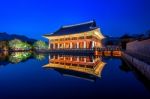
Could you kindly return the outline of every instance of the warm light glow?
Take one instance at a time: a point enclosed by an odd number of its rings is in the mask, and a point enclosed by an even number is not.
[[[49,59],[49,64],[45,65],[44,67],[52,68],[56,68],[68,70],[72,70],[74,71],[81,72],[89,74],[100,77],[101,75],[102,70],[105,64],[106,63],[102,62],[100,57],[96,57],[94,58],[86,56],[87,57],[79,56],[59,56],[55,55],[57,56],[53,55],[55,56],[51,56],[50,55],[51,59]]]

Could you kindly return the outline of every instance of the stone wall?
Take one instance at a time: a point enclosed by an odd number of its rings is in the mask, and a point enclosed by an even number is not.
[[[145,40],[139,41],[138,40],[128,43],[127,42],[127,46],[126,50],[129,52],[138,54],[144,56],[150,57],[150,39]]]
[[[123,52],[122,55],[122,57],[132,64],[135,68],[139,71],[146,77],[150,80],[150,65],[138,59],[127,54]]]

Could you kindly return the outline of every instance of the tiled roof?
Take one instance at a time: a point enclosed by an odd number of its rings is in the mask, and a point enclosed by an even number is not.
[[[43,36],[57,36],[62,35],[75,34],[79,33],[93,30],[98,28],[95,21],[88,21],[90,22],[86,22],[78,24],[71,25],[63,26],[58,30],[55,32],[51,34],[47,34]]]

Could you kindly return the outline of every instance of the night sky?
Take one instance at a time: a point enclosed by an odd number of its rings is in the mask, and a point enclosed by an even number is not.
[[[135,34],[136,33],[141,33],[147,31],[150,27],[150,0],[0,0],[0,32],[7,32],[11,34],[18,34],[25,35],[32,38],[39,39],[45,39],[41,36],[44,34],[51,33],[55,31],[63,25],[65,25],[83,22],[95,19],[103,34],[111,36],[120,36],[124,34],[125,33]]]

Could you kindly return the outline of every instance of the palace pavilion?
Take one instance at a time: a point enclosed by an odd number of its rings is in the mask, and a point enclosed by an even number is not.
[[[95,21],[88,21],[90,22],[86,22],[78,24],[63,26],[59,29],[56,32],[44,35],[48,40],[49,38],[49,49],[54,50],[59,50],[64,49],[62,50],[69,49],[88,49],[97,48],[101,48],[103,47],[102,42],[102,40],[104,37],[101,32],[99,26],[98,28]]]

